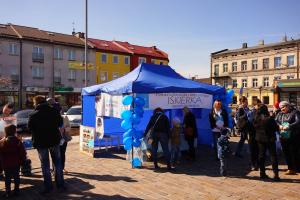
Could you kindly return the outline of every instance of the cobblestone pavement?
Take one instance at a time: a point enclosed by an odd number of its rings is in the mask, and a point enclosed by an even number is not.
[[[129,162],[125,160],[125,154],[121,152],[109,153],[103,153],[100,158],[91,158],[79,152],[79,147],[78,142],[74,140],[69,145],[67,151],[67,159],[66,168],[68,172],[65,176],[67,191],[62,194],[55,190],[50,194],[46,196],[40,196],[39,191],[43,189],[43,184],[40,166],[36,150],[29,150],[28,153],[33,165],[34,176],[30,177],[21,177],[21,194],[19,198],[23,200],[48,199],[137,199],[222,199],[261,199],[265,200],[272,199],[300,199],[300,176],[284,176],[282,171],[286,169],[286,165],[280,164],[282,182],[277,183],[270,181],[262,181],[258,179],[259,171],[249,171],[248,158],[242,158],[229,157],[228,162],[228,177],[225,178],[218,175],[218,170],[219,164],[213,157],[212,151],[209,147],[202,146],[198,149],[196,162],[186,161],[182,161],[174,172],[169,172],[165,169],[165,165],[161,164],[162,168],[158,171],[154,171],[152,163],[147,162],[142,169],[131,169]],[[4,185],[3,180],[0,183],[0,195],[3,195]],[[269,165],[267,173],[272,177],[272,172]]]

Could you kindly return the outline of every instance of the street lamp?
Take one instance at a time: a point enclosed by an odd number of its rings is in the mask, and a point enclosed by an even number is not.
[[[86,88],[88,84],[87,83],[87,46],[88,30],[88,0],[85,0],[85,86]]]

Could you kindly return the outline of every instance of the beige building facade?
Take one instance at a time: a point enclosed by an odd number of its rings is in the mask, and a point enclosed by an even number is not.
[[[280,100],[276,93],[276,83],[279,81],[286,80],[299,79],[299,50],[300,40],[295,40],[287,41],[286,37],[284,37],[282,42],[270,44],[264,44],[264,41],[260,41],[259,45],[251,47],[248,47],[246,43],[244,43],[242,48],[231,50],[226,49],[211,54],[211,72],[212,84],[218,84],[228,88],[233,88],[235,91],[234,103],[237,103],[237,99],[243,95],[247,97],[250,105],[254,103],[256,99],[261,99],[266,104],[271,106],[276,102]]]

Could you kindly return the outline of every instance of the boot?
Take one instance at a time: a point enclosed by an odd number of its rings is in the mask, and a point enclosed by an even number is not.
[[[260,178],[263,179],[268,179],[269,177],[265,172],[261,172],[260,174]]]

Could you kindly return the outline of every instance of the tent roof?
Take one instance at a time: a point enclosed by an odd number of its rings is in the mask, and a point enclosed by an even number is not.
[[[96,95],[103,92],[105,93],[114,94],[139,93],[196,93],[219,94],[225,92],[225,88],[218,86],[211,85],[203,83],[196,82],[185,78],[175,72],[172,68],[168,66],[143,63],[131,72],[122,77],[106,83],[101,84],[83,88],[82,95]]]

